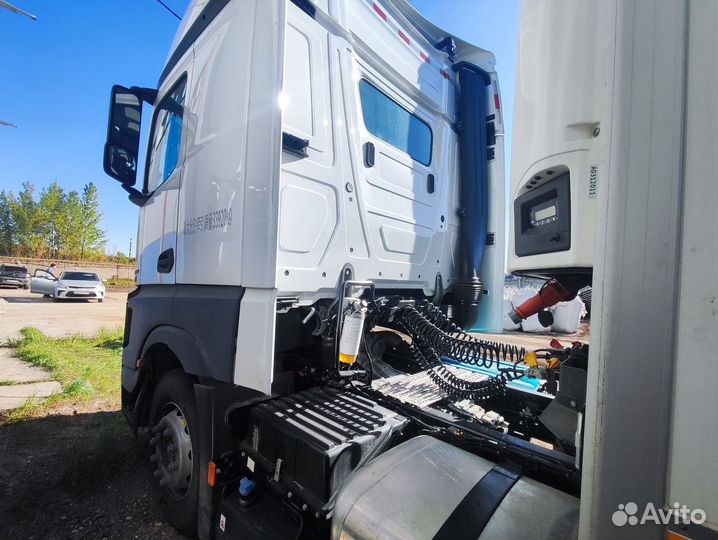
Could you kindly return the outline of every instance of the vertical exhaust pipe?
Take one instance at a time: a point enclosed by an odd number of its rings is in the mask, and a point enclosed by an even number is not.
[[[460,62],[453,67],[458,72],[459,90],[457,107],[459,116],[460,188],[460,266],[459,279],[454,284],[454,294],[456,305],[456,319],[458,324],[467,330],[477,326],[479,311],[478,305],[483,293],[483,286],[480,275],[482,265],[488,225],[488,181],[487,130],[486,125],[489,76],[486,72],[471,64]]]

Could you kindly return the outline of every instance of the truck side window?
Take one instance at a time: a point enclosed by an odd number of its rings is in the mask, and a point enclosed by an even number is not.
[[[152,131],[152,140],[150,148],[147,187],[147,191],[151,193],[164,183],[176,168],[179,157],[183,120],[183,116],[186,88],[186,79],[183,79],[159,104],[155,113]]]
[[[432,150],[432,131],[428,124],[407,110],[366,80],[362,79],[359,84],[360,96],[364,122],[367,129],[371,134],[403,152],[422,164],[427,165],[431,164]]]

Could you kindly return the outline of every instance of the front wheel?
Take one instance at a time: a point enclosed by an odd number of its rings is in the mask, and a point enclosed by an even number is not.
[[[103,302],[103,298],[99,298],[98,301],[98,303],[102,303]]]
[[[155,466],[154,476],[158,481],[162,492],[161,501],[168,521],[184,535],[194,537],[197,533],[198,500],[199,492],[198,426],[197,411],[192,379],[180,370],[174,370],[164,375],[157,386],[152,401],[150,415],[150,424],[152,431],[150,446],[153,452],[151,459]]]

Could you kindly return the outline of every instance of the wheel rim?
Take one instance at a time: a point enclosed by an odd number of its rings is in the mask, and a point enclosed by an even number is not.
[[[174,403],[168,403],[161,412],[165,413],[153,428],[153,436],[149,443],[154,451],[151,460],[156,463],[155,477],[159,480],[160,486],[167,488],[170,493],[177,498],[184,498],[190,486],[192,473],[192,451],[191,436],[187,420],[179,406]]]

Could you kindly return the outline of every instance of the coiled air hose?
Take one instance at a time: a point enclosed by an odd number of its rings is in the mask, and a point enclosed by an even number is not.
[[[417,306],[407,305],[401,307],[394,316],[394,322],[399,329],[411,337],[413,341],[409,347],[412,359],[422,370],[426,370],[436,385],[448,395],[454,398],[481,401],[504,394],[506,382],[521,378],[525,373],[517,368],[516,364],[522,360],[526,350],[516,346],[478,339],[470,335],[452,322],[446,316],[437,306],[425,301]],[[440,360],[443,356],[465,363],[489,369],[495,367],[499,374],[478,382],[467,381],[451,372]],[[511,365],[501,365],[502,361]]]

